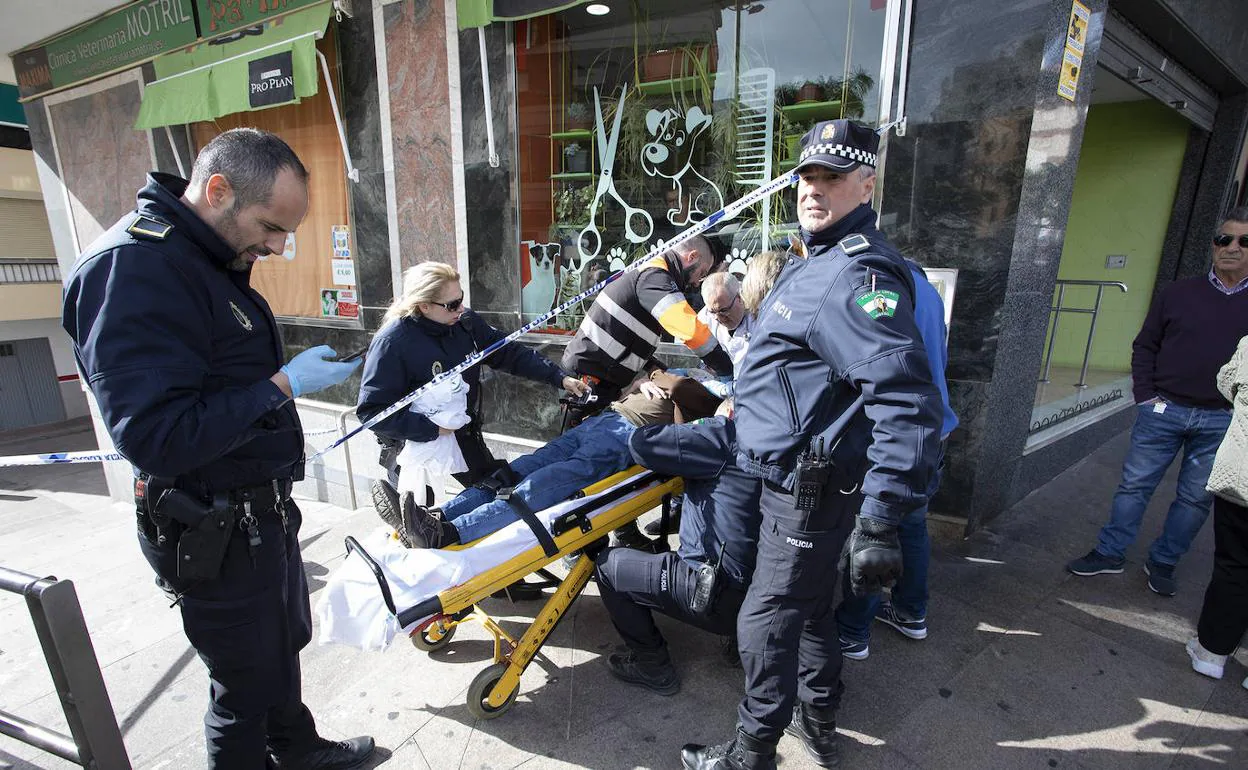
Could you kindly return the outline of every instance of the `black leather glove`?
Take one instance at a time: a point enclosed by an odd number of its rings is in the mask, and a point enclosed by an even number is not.
[[[896,526],[865,517],[859,516],[854,530],[849,537],[846,548],[846,571],[853,595],[862,596],[878,593],[885,587],[892,586],[903,573],[903,559]]]

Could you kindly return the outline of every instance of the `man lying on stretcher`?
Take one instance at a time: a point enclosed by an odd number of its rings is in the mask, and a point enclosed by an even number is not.
[[[531,453],[518,458],[438,509],[424,509],[409,494],[403,502],[403,531],[399,534],[407,546],[437,548],[480,539],[518,520],[522,514],[538,511],[567,499],[581,489],[633,465],[627,441],[637,427],[688,422],[713,415],[722,401],[695,380],[656,371],[603,411]]]

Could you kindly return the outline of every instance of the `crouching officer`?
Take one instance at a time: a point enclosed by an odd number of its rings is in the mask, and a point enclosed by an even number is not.
[[[308,208],[307,172],[295,153],[277,136],[252,129],[235,129],[214,138],[197,156],[190,182],[155,172],[138,194],[138,206],[83,252],[66,285],[62,324],[74,342],[76,359],[116,447],[135,466],[140,548],[181,611],[185,634],[208,668],[212,698],[204,720],[210,767],[223,769],[356,768],[374,751],[371,737],[333,742],[318,736],[312,716],[302,702],[298,653],[311,639],[310,602],[298,540],[301,514],[289,496],[292,483],[303,477],[303,437],[293,398],[344,381],[359,363],[334,363],[334,351],[323,345],[301,353],[283,366],[282,336],[266,301],[248,284],[254,260],[283,250],[287,234],[296,230]]]
[[[604,549],[597,557],[596,575],[602,601],[629,651],[610,655],[606,664],[613,675],[625,682],[640,685],[664,696],[680,691],[680,679],[671,662],[665,641],[652,617],[653,610],[722,636],[731,636],[754,568],[760,516],[758,506],[762,482],[735,467],[735,426],[722,411],[719,416],[687,424],[640,427],[630,438],[629,447],[634,462],[661,473],[685,477],[685,499],[679,531],[680,549],[675,553],[652,554],[622,547]]]
[[[681,755],[685,768],[775,769],[775,747],[785,729],[800,738],[815,762],[827,768],[836,764],[835,717],[841,694],[841,656],[833,609],[839,560],[845,541],[853,590],[877,591],[900,575],[901,555],[896,533],[898,519],[922,503],[939,449],[941,403],[914,319],[914,285],[905,261],[875,228],[876,213],[870,208],[878,139],[869,127],[838,119],[817,124],[802,138],[797,203],[804,255],[793,253],[761,308],[736,385],[737,465],[765,481],[760,501],[762,516],[756,570],[738,619],[738,640],[747,683],[735,739],[717,746],[686,745]]]

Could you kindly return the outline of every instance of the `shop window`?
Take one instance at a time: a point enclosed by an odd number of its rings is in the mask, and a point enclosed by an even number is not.
[[[793,166],[799,137],[818,120],[846,117],[875,125],[879,114],[879,76],[886,18],[884,0],[763,0],[730,4],[717,0],[616,2],[602,15],[592,15],[584,5],[514,25],[517,84],[518,149],[520,189],[522,311],[527,322],[646,253],[650,249]],[[752,256],[765,248],[782,247],[797,230],[792,191],[776,195],[718,229],[714,236],[732,271],[741,275]],[[545,331],[568,334],[578,328],[586,304],[556,318]]]
[[[287,250],[256,262],[250,283],[267,299],[277,317],[317,319],[329,324],[358,324],[360,315],[354,265],[354,240],[351,236],[347,171],[327,88],[323,84],[316,94],[297,103],[262,110],[228,115],[214,121],[194,124],[191,129],[197,147],[201,147],[218,134],[235,127],[253,127],[273,132],[284,139],[298,155],[309,172],[309,211],[297,231],[287,239]],[[323,38],[317,42],[317,49],[325,56],[331,73],[337,73],[337,50],[332,22]]]

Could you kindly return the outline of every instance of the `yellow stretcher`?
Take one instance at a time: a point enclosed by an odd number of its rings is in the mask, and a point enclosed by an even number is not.
[[[458,625],[470,619],[480,622],[494,637],[494,663],[479,673],[468,687],[467,707],[474,716],[484,719],[497,718],[510,708],[518,694],[521,675],[588,582],[593,570],[593,560],[582,552],[566,577],[557,581],[544,568],[568,554],[576,553],[662,503],[667,518],[671,499],[683,491],[682,479],[663,476],[636,466],[587,487],[577,495],[584,498],[611,488],[609,493],[562,514],[550,528],[558,553],[550,555],[539,545],[405,610],[396,609],[386,578],[379,565],[352,536],[346,538],[346,548],[361,555],[376,577],[387,608],[404,628],[417,622],[409,637],[416,648],[428,652],[443,648],[452,638]],[[534,572],[540,572],[558,586],[518,641],[507,633],[476,603]],[[455,550],[473,547],[471,543],[448,547]]]

